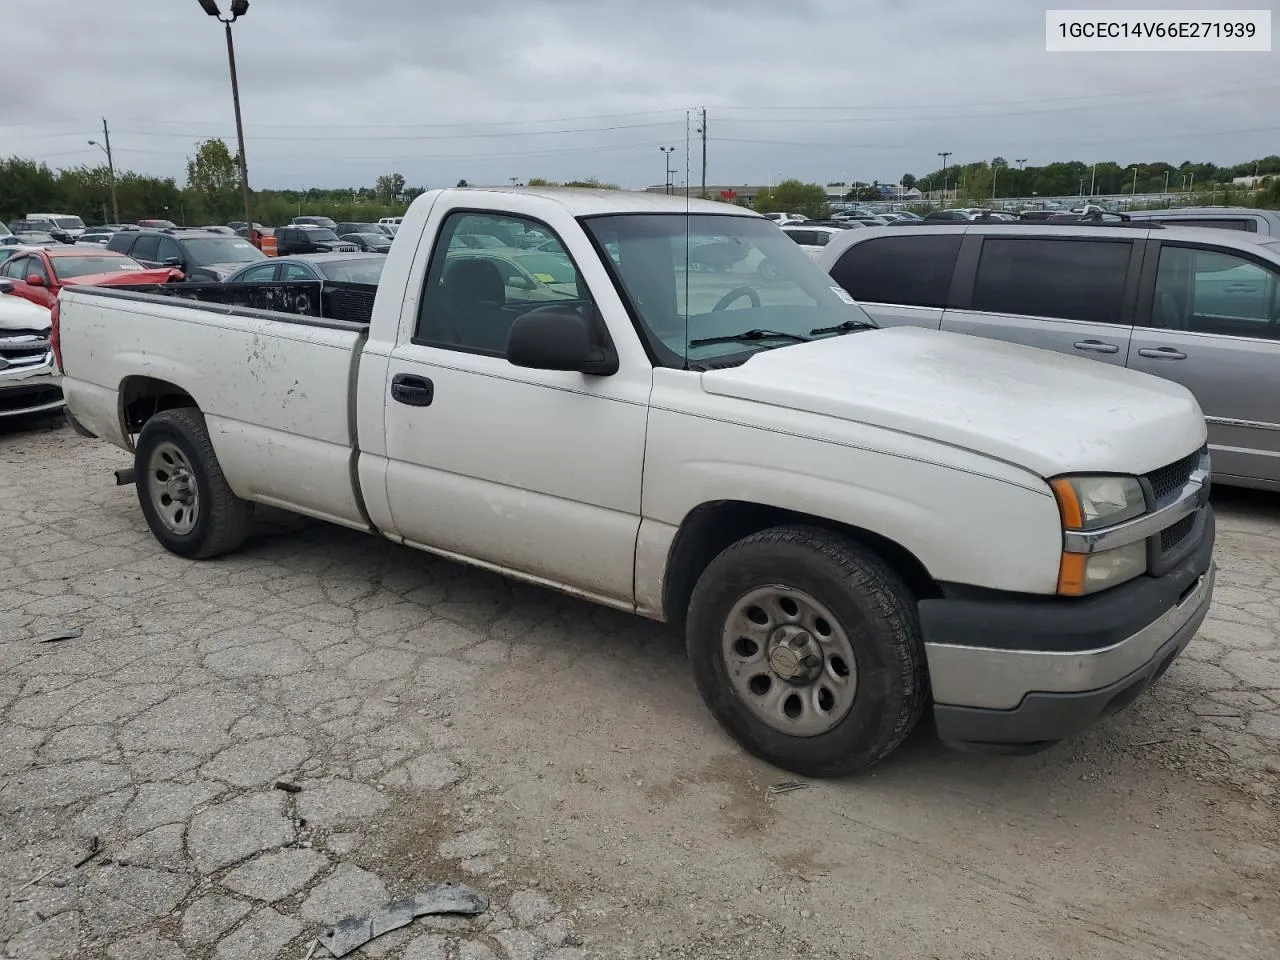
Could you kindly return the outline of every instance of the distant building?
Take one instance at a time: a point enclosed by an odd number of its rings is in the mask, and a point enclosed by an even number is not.
[[[1273,175],[1266,175],[1237,177],[1232,179],[1231,186],[1240,186],[1259,189],[1264,186],[1270,180]]]

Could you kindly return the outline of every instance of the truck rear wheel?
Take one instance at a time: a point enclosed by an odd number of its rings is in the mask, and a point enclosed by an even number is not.
[[[135,451],[136,484],[140,507],[154,536],[169,552],[195,559],[206,559],[238,549],[249,535],[253,516],[253,504],[237,497],[226,482],[210,441],[203,415],[196,408],[181,408],[159,412],[144,424]]]
[[[779,767],[805,776],[826,777],[852,773],[873,765],[897,747],[918,722],[927,698],[924,658],[915,600],[902,578],[877,555],[859,543],[820,528],[789,526],[765,530],[732,544],[709,564],[693,590],[687,622],[687,641],[695,679],[705,701],[724,729],[748,751]]]

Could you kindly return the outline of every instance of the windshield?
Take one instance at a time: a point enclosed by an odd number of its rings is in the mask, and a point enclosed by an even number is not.
[[[187,256],[193,263],[200,264],[227,263],[241,263],[264,259],[265,255],[257,248],[243,239],[227,237],[211,237],[185,240],[185,244]]]
[[[375,258],[329,261],[316,264],[327,279],[338,282],[377,284],[386,261],[385,257],[380,256]]]
[[[0,222],[0,236],[7,236],[12,235],[12,233],[7,226]]]
[[[56,226],[61,229],[85,229],[85,224],[81,218],[74,216],[68,216],[66,217],[56,217],[52,219]]]
[[[807,340],[815,329],[836,328],[845,323],[874,325],[867,316],[776,224],[762,218],[720,215],[627,215],[584,218],[584,225],[600,246],[607,249],[623,291],[644,328],[653,350],[667,366],[697,366],[726,356],[781,346],[793,341],[763,337],[756,342],[689,345],[692,341],[762,329]]]
[[[57,257],[53,259],[54,269],[58,277],[64,280],[72,278],[112,272],[144,270],[143,265],[129,257],[102,254],[71,257]]]

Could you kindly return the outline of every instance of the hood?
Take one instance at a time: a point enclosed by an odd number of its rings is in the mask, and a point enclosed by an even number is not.
[[[0,330],[32,330],[43,331],[51,328],[51,314],[50,310],[20,297],[9,294],[0,293]]]
[[[63,286],[84,285],[104,285],[160,284],[168,282],[171,275],[182,276],[181,271],[174,268],[166,267],[146,270],[114,271],[76,277],[63,281]]]
[[[1109,472],[1141,474],[1173,462],[1205,443],[1206,429],[1203,414],[1191,393],[1178,384],[1093,360],[1066,356],[1045,350],[965,335],[903,326],[862,332],[759,352],[738,367],[702,373],[705,392],[840,418],[922,437],[1008,462],[1048,477],[1067,472]]]

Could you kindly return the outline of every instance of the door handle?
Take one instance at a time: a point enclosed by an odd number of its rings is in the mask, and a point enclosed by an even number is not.
[[[434,384],[429,378],[405,374],[398,374],[393,377],[391,389],[391,397],[398,402],[414,406],[428,406],[432,403],[434,396]]]
[[[1073,343],[1075,348],[1082,351],[1112,354],[1118,353],[1119,349],[1117,345],[1096,340],[1086,340]]]
[[[1183,352],[1171,347],[1162,347],[1158,348],[1142,348],[1138,350],[1139,356],[1147,358],[1158,359],[1167,359],[1176,360],[1185,359],[1187,355]]]

